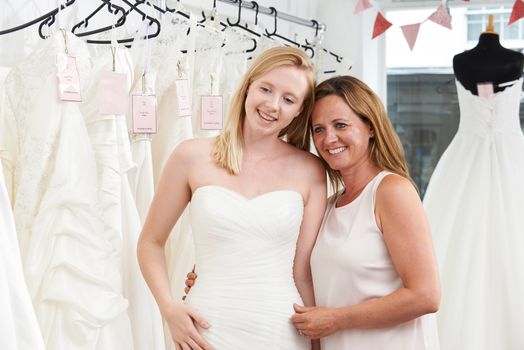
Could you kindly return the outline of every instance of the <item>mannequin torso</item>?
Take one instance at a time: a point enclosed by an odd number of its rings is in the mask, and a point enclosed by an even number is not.
[[[522,53],[507,49],[500,44],[498,34],[485,32],[480,35],[478,44],[473,48],[462,53],[455,55],[453,59],[453,70],[458,81],[468,90],[474,94],[478,94],[477,87],[477,83],[494,83],[494,92],[502,91],[505,87],[498,87],[499,84],[516,80],[522,76],[524,65],[524,56]]]

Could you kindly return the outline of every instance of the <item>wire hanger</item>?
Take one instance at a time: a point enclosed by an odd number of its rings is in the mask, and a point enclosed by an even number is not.
[[[232,23],[229,19],[230,18],[225,19],[230,27],[237,27],[257,37],[261,37],[261,34],[256,32],[255,31],[250,29],[246,26],[244,26],[240,24],[241,20],[241,16],[242,0],[237,0],[238,2],[238,11],[237,18],[236,22]],[[253,0],[252,3],[254,3]],[[258,3],[257,6],[258,8]],[[258,10],[257,13],[258,15]]]
[[[79,33],[75,32],[81,27],[87,28],[89,24],[89,20],[95,16],[101,9],[107,6],[108,13],[115,14],[121,11],[122,15],[115,23],[113,27],[119,27],[125,23],[127,15],[125,9],[121,7],[113,4],[108,0],[102,0],[102,4],[98,7],[82,21],[76,24],[72,27],[71,32],[80,37],[82,36],[86,36],[106,31],[112,28],[111,26],[98,29],[86,32]],[[114,8],[114,11],[111,10]]]
[[[123,18],[125,19],[120,19],[116,22],[122,25],[126,18],[133,10],[142,16],[142,21],[149,20],[149,25],[155,24],[156,28],[156,31],[142,38],[143,39],[150,39],[155,37],[159,35],[161,30],[161,25],[159,20],[146,14],[146,13],[139,9],[138,6],[142,4],[147,3],[146,0],[137,0],[134,4],[126,0],[121,0],[126,4],[131,7],[123,13]],[[112,29],[113,25],[112,25],[94,30],[88,32],[75,34],[80,37],[105,32]],[[111,40],[104,40],[88,39],[87,42],[97,44],[111,44]],[[117,42],[120,43],[132,43],[134,40],[134,38],[127,38],[125,39],[118,39]],[[159,7],[153,6],[156,10],[161,10]],[[93,14],[87,17],[91,18]],[[116,23],[113,27],[117,27]],[[110,5],[114,7],[117,5]],[[105,2],[107,0],[101,0]],[[119,8],[118,6],[115,8]],[[120,9],[124,9],[120,7]]]
[[[15,27],[0,31],[0,35],[8,34],[17,31],[21,30],[40,22],[45,21],[51,21],[51,25],[55,21],[54,16],[58,13],[59,9],[58,6],[57,8],[35,19],[21,25]],[[62,10],[71,5],[76,1],[74,0],[68,0],[67,2],[61,5],[60,6],[61,11]]]
[[[242,0],[238,0],[238,11],[237,18],[236,22],[231,22],[229,18],[226,19],[226,21],[230,27],[234,27],[239,28],[244,31],[260,39],[261,35],[261,34],[247,27],[240,24],[241,20],[241,16]],[[253,47],[245,51],[248,52],[253,52],[256,50],[257,46],[257,40],[254,38],[250,38],[253,42]],[[258,8],[258,3],[257,6]]]
[[[201,26],[206,26],[204,25],[211,23],[209,22],[214,23],[217,17],[218,13],[217,11],[216,0],[214,0],[213,3],[213,7],[209,14],[209,18],[208,15],[207,17],[204,10],[201,11],[202,19],[198,21],[198,25]],[[223,21],[218,21],[221,27],[220,29],[221,31],[226,30],[224,29],[228,27],[228,23],[222,22]]]
[[[323,51],[329,54],[335,58],[338,63],[340,63],[343,61],[343,57],[340,56],[320,46],[320,42],[316,43],[317,42],[314,42],[319,40],[324,30],[323,28],[320,28],[319,22],[313,19],[311,21],[315,28],[315,39],[314,41],[310,43],[307,39],[306,37],[305,41],[306,45],[307,48],[312,50],[313,52],[312,59],[314,56],[314,51],[313,47],[317,46],[316,44],[321,47]]]
[[[276,37],[298,48],[304,47],[301,44],[295,41],[281,35],[277,33],[278,12],[277,12],[276,8],[272,7],[269,7],[269,8],[271,12],[274,16],[274,25],[273,32],[270,33],[266,28],[265,30],[265,34],[263,34],[269,38],[271,38]]]

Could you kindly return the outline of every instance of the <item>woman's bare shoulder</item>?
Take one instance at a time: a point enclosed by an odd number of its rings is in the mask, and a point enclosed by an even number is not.
[[[178,163],[183,163],[189,165],[199,160],[205,159],[211,155],[214,141],[214,138],[196,138],[182,141],[173,151],[171,157],[172,160]]]
[[[292,170],[295,175],[299,175],[303,178],[308,179],[312,183],[318,183],[320,182],[325,183],[326,179],[326,170],[324,166],[319,157],[307,151],[298,149],[293,147],[294,149],[291,151],[287,161],[289,166]]]

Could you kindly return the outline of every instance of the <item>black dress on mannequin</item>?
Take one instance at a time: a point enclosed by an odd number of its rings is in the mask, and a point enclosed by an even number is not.
[[[462,53],[455,55],[453,59],[453,70],[458,81],[468,90],[474,94],[478,95],[477,86],[478,83],[493,83],[495,92],[503,91],[505,87],[497,86],[500,84],[516,80],[522,76],[524,65],[524,56],[522,53],[507,49],[500,44],[498,34],[493,32],[485,32],[480,35],[478,44],[473,48]]]

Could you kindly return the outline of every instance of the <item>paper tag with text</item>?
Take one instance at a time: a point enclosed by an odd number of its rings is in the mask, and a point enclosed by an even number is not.
[[[69,56],[64,53],[58,53],[56,61],[58,84],[58,96],[60,100],[67,101],[81,102],[82,101],[80,89],[80,78],[76,63],[76,58],[73,56]]]
[[[103,71],[100,76],[99,89],[99,111],[101,114],[120,115],[125,115],[127,108],[128,95],[127,90],[127,78],[126,74],[107,71]]]
[[[175,81],[177,104],[177,117],[191,116],[192,112],[191,103],[191,94],[189,88],[189,79],[178,79]]]
[[[478,96],[482,98],[487,99],[491,97],[494,93],[494,90],[493,83],[478,83],[477,86]]]
[[[223,126],[223,96],[219,95],[209,96],[201,96],[201,130],[221,130]]]
[[[156,99],[156,95],[150,95],[138,94],[136,95],[132,95],[132,103],[133,127],[132,129],[134,134],[151,134],[157,132]]]

